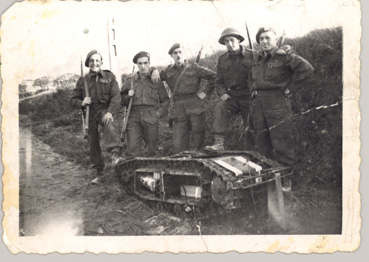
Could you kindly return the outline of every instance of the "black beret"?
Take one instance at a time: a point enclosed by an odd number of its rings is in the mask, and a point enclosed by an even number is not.
[[[172,53],[175,49],[179,48],[183,48],[183,45],[179,43],[176,43],[172,45],[168,52],[169,55],[172,55]]]
[[[100,52],[97,51],[97,50],[93,50],[89,52],[86,58],[85,62],[85,66],[88,67],[89,67],[89,60],[91,56],[95,54],[99,54],[102,60],[102,56],[101,56]]]
[[[135,55],[133,59],[133,63],[136,64],[138,59],[143,57],[147,57],[149,62],[150,60],[150,54],[148,52],[144,51],[141,51]]]
[[[269,27],[263,27],[259,28],[259,29],[256,35],[256,40],[258,44],[260,44],[259,42],[259,38],[262,33],[270,31],[274,32],[275,35],[276,33],[276,32],[273,28]]]

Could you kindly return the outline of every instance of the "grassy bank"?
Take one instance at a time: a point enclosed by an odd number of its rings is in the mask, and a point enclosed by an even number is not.
[[[343,92],[342,79],[342,31],[340,27],[335,29],[316,30],[301,38],[286,39],[286,44],[291,45],[296,53],[309,61],[315,69],[314,77],[303,85],[298,92],[293,95],[293,110],[295,114],[293,126],[295,142],[299,160],[297,184],[303,187],[313,187],[317,184],[335,188],[340,192],[342,179],[342,96]],[[34,134],[55,149],[55,151],[84,166],[89,166],[87,141],[82,139],[81,115],[69,105],[70,89],[59,89],[56,93],[21,102],[19,107],[21,115],[28,115]],[[243,150],[244,128],[240,117],[236,117],[232,122],[230,129],[226,136],[226,148]],[[160,123],[159,149],[162,155],[170,154],[172,133],[164,118]],[[207,130],[205,144],[211,144],[213,140],[210,130],[213,120],[213,110],[219,99],[215,92],[205,101]],[[218,52],[201,60],[200,64],[216,71],[217,57],[223,52]],[[119,130],[122,122],[122,110],[114,120]],[[328,106],[338,102],[338,105],[320,109],[321,106]]]

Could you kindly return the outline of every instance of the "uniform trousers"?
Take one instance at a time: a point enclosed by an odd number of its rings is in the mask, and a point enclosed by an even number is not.
[[[216,105],[214,113],[214,121],[211,133],[213,134],[224,135],[227,130],[229,129],[231,116],[232,117],[238,114],[241,114],[245,128],[249,124],[253,123],[249,121],[250,105],[250,96],[245,96],[239,97],[235,96],[231,96],[227,101],[221,101]],[[245,144],[246,150],[252,150],[254,147],[254,137],[250,132],[246,132],[246,139]]]
[[[195,94],[194,94],[183,99],[179,99],[174,101],[174,107],[172,115],[173,119],[173,149],[172,153],[175,154],[180,152],[185,151],[190,149],[190,141],[192,140],[193,149],[197,150],[203,147],[205,136],[206,123],[205,122],[205,113],[204,106],[201,99]]]
[[[159,116],[155,110],[154,106],[143,106],[139,107],[133,106],[130,114],[127,127],[127,137],[128,145],[126,155],[127,158],[130,158],[140,156],[154,156],[156,153],[156,148],[158,140],[158,133],[159,135],[158,126]]]
[[[258,90],[255,99],[255,103],[253,107],[253,119],[256,136],[256,141],[255,145],[257,150],[262,154],[269,158],[273,158],[282,164],[291,165],[296,161],[292,131],[292,115],[291,104],[289,100],[285,95],[283,90],[276,89],[278,90],[266,90],[264,91]]]
[[[100,136],[98,129],[99,125],[102,126],[102,135],[101,139],[104,145],[110,153],[116,152],[119,153],[121,149],[120,137],[113,123],[113,121],[109,121],[107,124],[103,124],[102,121],[103,116],[107,113],[107,108],[101,107],[96,108],[90,108],[89,126],[88,135],[88,140],[90,148],[90,160],[93,168],[99,170],[103,170],[105,165],[101,155]]]

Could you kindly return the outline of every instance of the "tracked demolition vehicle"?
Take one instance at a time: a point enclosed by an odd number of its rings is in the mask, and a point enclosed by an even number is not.
[[[184,152],[170,157],[154,158],[135,158],[122,163],[116,166],[116,172],[122,182],[126,183],[132,179],[134,193],[142,199],[183,205],[189,207],[203,206],[213,202],[227,209],[235,209],[240,207],[246,191],[258,186],[267,185],[268,203],[269,212],[278,219],[284,217],[284,206],[281,179],[291,175],[290,168],[281,166],[276,162],[266,158],[254,151],[224,151],[219,153]]]

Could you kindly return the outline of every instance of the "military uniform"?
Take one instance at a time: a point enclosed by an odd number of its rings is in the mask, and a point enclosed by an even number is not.
[[[98,125],[102,125],[102,131],[103,135],[102,139],[109,152],[114,153],[120,153],[121,147],[119,135],[114,126],[112,120],[105,124],[102,123],[103,116],[108,112],[114,115],[117,111],[120,105],[121,99],[118,84],[113,73],[107,70],[101,70],[96,74],[90,71],[85,77],[88,83],[89,93],[92,101],[90,105],[90,113],[89,122],[88,139],[90,147],[90,160],[92,164],[92,167],[98,170],[103,170],[104,164],[101,154],[100,139],[98,129]],[[82,77],[78,79],[75,89],[73,91],[71,98],[71,104],[76,108],[80,109],[82,101],[86,95],[85,92],[84,81]]]
[[[158,140],[158,134],[159,118],[163,116],[167,110],[169,103],[169,98],[165,88],[162,82],[154,83],[151,80],[150,76],[148,75],[143,78],[138,73],[134,75],[133,82],[133,89],[135,93],[133,97],[132,106],[127,127],[127,136],[128,146],[126,154],[127,158],[141,156],[142,154],[141,146],[143,141],[145,142],[146,146],[145,156],[154,156],[156,153],[156,147]],[[130,98],[127,93],[131,88],[131,78],[128,78],[123,87],[121,92],[123,105],[128,105]]]
[[[253,66],[253,55],[251,50],[247,50],[244,46],[240,46],[241,49],[239,53],[235,54],[228,51],[220,56],[218,60],[216,82],[215,82],[217,93],[220,97],[227,93],[230,97],[228,100],[219,102],[215,108],[214,121],[212,129],[212,133],[222,135],[226,132],[230,124],[230,118],[235,115],[240,113],[245,124],[247,123],[249,113],[250,101],[250,90],[248,85],[249,81],[249,74]],[[251,137],[248,137],[248,145],[252,146],[253,142]]]
[[[252,74],[252,80],[251,89],[255,98],[253,109],[253,121],[256,134],[256,149],[261,153],[268,157],[273,157],[281,163],[289,165],[293,164],[296,159],[291,128],[292,122],[292,113],[290,99],[284,94],[287,88],[292,92],[296,91],[299,85],[305,80],[312,75],[314,70],[310,63],[301,57],[293,53],[277,52],[278,48],[274,47],[266,56],[263,51],[258,54]]]
[[[215,76],[215,72],[211,70],[196,64],[189,64],[185,63],[179,67],[176,65],[172,65],[160,73],[161,80],[168,82],[167,83],[172,92],[176,82],[184,67],[188,65],[186,70],[180,80],[176,91],[174,95],[174,108],[172,113],[173,121],[173,154],[190,149],[189,148],[190,136],[195,150],[202,148],[205,137],[205,130],[206,126],[205,119],[205,110],[202,100],[196,95],[200,88],[201,78],[209,81],[203,92],[210,95],[214,88]]]

